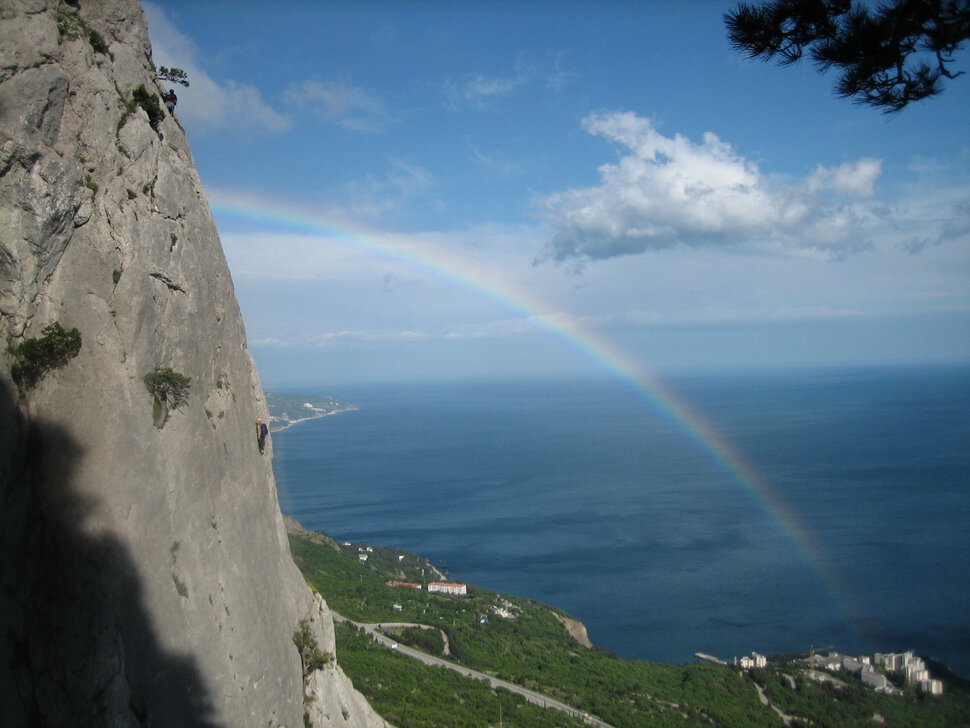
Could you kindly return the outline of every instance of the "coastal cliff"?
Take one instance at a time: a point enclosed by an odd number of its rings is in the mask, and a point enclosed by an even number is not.
[[[176,119],[160,107],[144,16],[136,0],[7,0],[0,9],[0,399],[0,709],[4,726],[290,726],[312,726],[384,726],[334,662],[333,625],[324,600],[310,592],[291,558],[271,469],[271,446],[263,456],[256,447],[253,421],[268,414],[218,236],[184,134]],[[303,625],[326,660],[318,670],[305,665],[294,639]],[[55,323],[81,346],[47,362]],[[185,402],[148,386],[152,377],[177,377]]]

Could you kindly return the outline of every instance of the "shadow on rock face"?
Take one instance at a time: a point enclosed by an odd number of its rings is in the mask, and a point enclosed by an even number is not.
[[[216,725],[210,694],[192,656],[171,654],[162,647],[149,619],[138,568],[124,544],[110,534],[85,533],[85,518],[99,503],[72,490],[72,475],[84,454],[78,444],[58,425],[38,419],[29,422],[15,403],[9,384],[0,378],[0,586],[0,711],[4,728],[105,726],[200,727]]]

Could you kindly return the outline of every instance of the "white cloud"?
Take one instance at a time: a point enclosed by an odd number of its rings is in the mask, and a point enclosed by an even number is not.
[[[849,162],[833,168],[827,168],[822,165],[818,166],[816,172],[808,183],[809,189],[814,191],[828,189],[843,195],[864,198],[871,198],[876,194],[875,184],[882,171],[882,164],[880,160],[869,158],[864,158],[854,162]]]
[[[325,276],[353,276],[358,268],[358,253],[330,242],[326,237],[314,235],[262,233],[225,233],[221,235],[224,250],[235,278],[265,281],[306,281],[319,279]],[[274,251],[273,256],[265,253],[270,250]]]
[[[328,120],[350,130],[373,133],[382,132],[387,121],[387,116],[383,102],[379,98],[360,88],[343,82],[327,81],[306,81],[289,87],[284,95],[288,102],[302,109],[311,109]]]
[[[731,146],[709,131],[698,144],[679,134],[668,138],[656,130],[652,121],[628,112],[591,114],[582,123],[590,134],[601,136],[624,148],[618,163],[601,165],[599,186],[562,191],[539,201],[540,210],[557,230],[540,256],[557,260],[605,258],[679,246],[719,246],[764,242],[795,248],[820,249],[837,255],[870,245],[865,225],[879,217],[873,205],[863,205],[859,199],[873,198],[882,163],[867,158],[832,168],[821,167],[804,183],[783,185],[762,175],[757,165],[739,155]]]
[[[209,76],[199,63],[195,44],[174,26],[159,7],[147,2],[144,7],[148,21],[152,45],[152,55],[156,66],[178,67],[186,71],[191,85],[187,88],[177,87],[179,100],[176,113],[183,122],[203,130],[243,129],[273,132],[282,132],[290,127],[289,119],[268,105],[257,88],[230,80],[220,82]]]
[[[514,72],[507,76],[487,75],[472,73],[466,75],[459,80],[449,79],[444,83],[444,92],[447,105],[451,108],[470,108],[480,110],[490,108],[497,100],[510,96],[527,85],[533,88],[541,87],[555,91],[560,91],[566,87],[576,78],[576,74],[563,68],[563,53],[558,53],[534,59],[522,53],[516,61]]]
[[[339,345],[350,345],[468,340],[493,339],[503,339],[533,334],[539,329],[536,320],[524,317],[515,319],[504,319],[471,325],[461,325],[436,329],[364,329],[321,332],[286,339],[274,337],[254,339],[252,344],[269,348],[310,347],[329,347]]]
[[[566,55],[563,51],[556,51],[537,58],[521,53],[517,63],[517,73],[530,79],[534,79],[543,84],[546,88],[558,91],[570,86],[580,75],[564,67]]]
[[[345,186],[348,199],[347,212],[351,217],[376,218],[402,210],[415,200],[426,196],[436,186],[436,178],[432,173],[421,167],[399,159],[391,160],[391,167],[383,176],[369,175],[364,179],[351,182]]]
[[[969,199],[966,187],[955,186],[947,197],[907,195],[907,207],[893,213],[912,226],[896,230],[874,218],[865,223],[878,242],[833,267],[830,254],[806,249],[779,250],[770,244],[741,247],[670,248],[649,256],[617,257],[591,265],[582,279],[566,276],[555,266],[530,266],[532,254],[545,237],[537,227],[493,224],[462,229],[397,234],[373,228],[362,235],[296,233],[290,230],[225,233],[223,243],[241,301],[249,300],[253,313],[246,321],[255,345],[263,348],[393,350],[396,345],[489,342],[514,346],[547,338],[553,332],[578,328],[621,340],[644,341],[674,329],[776,327],[813,322],[838,325],[854,322],[887,321],[892,315],[965,314],[970,308],[966,282],[970,267],[968,240],[927,245],[918,257],[910,254],[902,242],[948,218],[959,200]],[[305,211],[309,229],[320,210]],[[289,207],[284,217],[300,214]],[[218,214],[220,193],[214,194]]]
[[[514,161],[504,157],[487,155],[477,149],[472,149],[468,155],[470,160],[479,167],[497,179],[504,179],[521,175],[522,171],[521,165]]]
[[[686,311],[653,311],[636,309],[608,314],[577,316],[563,312],[540,315],[510,317],[434,328],[376,329],[349,329],[311,333],[285,338],[275,337],[253,338],[253,345],[269,348],[316,347],[471,340],[513,340],[559,330],[565,323],[571,330],[577,327],[585,331],[617,332],[622,331],[720,325],[768,324],[885,318],[886,313],[818,305],[785,307],[741,308],[720,306],[697,308]],[[966,306],[955,305],[936,310],[966,313]]]
[[[871,315],[856,308],[840,308],[824,305],[782,306],[776,305],[750,308],[727,306],[723,302],[716,305],[701,306],[685,309],[659,311],[636,309],[605,315],[581,317],[580,322],[586,327],[605,330],[617,330],[692,325],[770,323],[858,318]]]
[[[448,104],[454,108],[467,107],[478,109],[487,108],[495,99],[511,95],[518,88],[526,82],[526,78],[520,75],[509,77],[484,76],[480,74],[471,74],[458,81],[448,80],[445,84],[445,94]]]

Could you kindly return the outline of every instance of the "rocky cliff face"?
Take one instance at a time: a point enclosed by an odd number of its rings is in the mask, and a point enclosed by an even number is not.
[[[263,457],[255,446],[254,418],[268,415],[217,234],[181,127],[167,112],[151,121],[152,104],[132,96],[138,87],[157,95],[144,17],[135,0],[4,0],[0,5],[0,315],[0,569],[0,714],[3,726],[301,726],[307,711],[314,725],[383,726],[334,663],[305,678],[293,635],[306,619],[322,651],[334,654],[332,624],[324,602],[310,593],[289,554],[270,465],[271,446]],[[30,339],[40,341],[52,321],[81,333],[77,356],[42,372],[33,386],[16,386],[12,376]],[[166,369],[190,379],[185,405],[166,414],[146,388],[145,375]]]

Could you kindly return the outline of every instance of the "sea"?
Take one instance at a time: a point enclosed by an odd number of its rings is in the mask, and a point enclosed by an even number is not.
[[[814,649],[852,654],[913,650],[970,677],[970,366],[926,366],[768,371],[669,377],[665,388],[693,414],[680,421],[652,394],[611,378],[456,381],[359,385],[302,392],[338,398],[358,409],[298,424],[273,435],[274,467],[283,513],[336,539],[408,550],[447,570],[450,579],[556,606],[584,623],[594,644],[627,659],[682,664],[703,653],[728,661],[753,652],[769,655]]]

